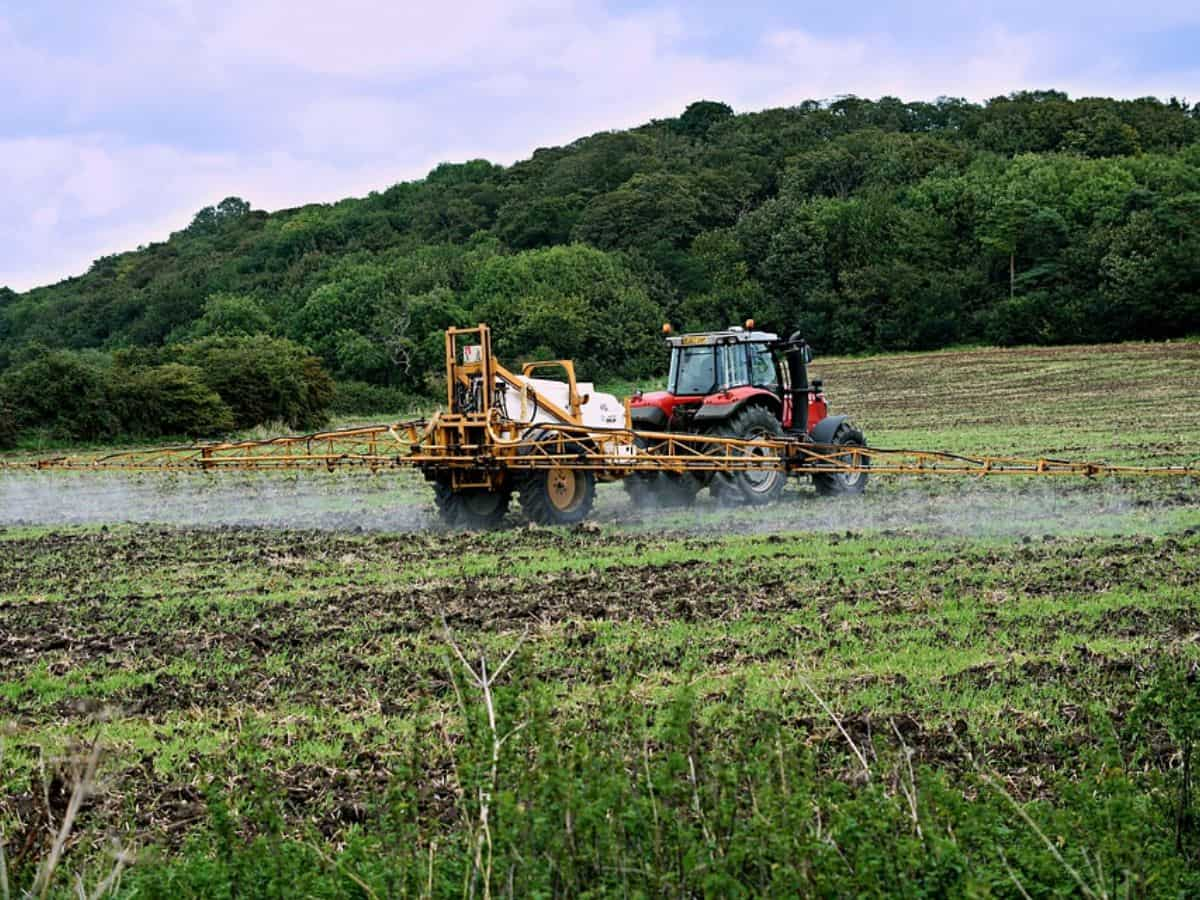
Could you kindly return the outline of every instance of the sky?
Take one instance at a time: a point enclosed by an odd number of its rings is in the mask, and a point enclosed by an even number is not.
[[[186,225],[197,210],[234,194],[265,210],[357,196],[423,175],[440,162],[484,158],[504,164],[582,136],[678,114],[692,101],[712,98],[746,111],[844,95],[929,100],[948,95],[981,100],[1018,90],[1056,88],[1075,96],[1172,97],[1200,102],[1200,3],[1086,0],[808,3],[801,0],[744,0],[730,4],[645,0],[456,0],[442,3],[356,0],[0,0],[0,284],[19,291],[85,272],[96,257],[160,240]]]

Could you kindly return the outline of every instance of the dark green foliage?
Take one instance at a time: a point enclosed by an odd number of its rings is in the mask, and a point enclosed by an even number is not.
[[[282,422],[293,428],[314,428],[324,423],[334,394],[333,383],[318,359],[290,340],[262,335],[210,338],[180,346],[176,352],[180,361],[202,371],[205,382],[232,410],[235,427],[242,428],[269,422]]]
[[[233,409],[205,382],[205,373],[199,368],[172,363],[127,371],[117,370],[112,373],[112,405],[122,424],[122,430],[134,435],[184,435],[196,437],[213,436],[232,429],[234,425]]]
[[[336,381],[334,394],[330,409],[332,413],[341,415],[384,414],[402,417],[407,415],[413,411],[429,404],[429,398],[411,395],[400,388],[382,386],[358,381]]]
[[[689,105],[677,121],[676,126],[679,132],[690,137],[700,139],[705,138],[714,126],[725,121],[733,116],[733,109],[725,103],[712,101],[698,101]]]
[[[697,701],[685,690],[666,706],[648,707],[632,698],[590,709],[585,717],[564,716],[553,692],[532,685],[496,691],[497,734],[513,734],[502,745],[495,783],[491,779],[492,737],[477,689],[464,678],[458,686],[468,704],[453,731],[453,763],[443,757],[447,749],[412,737],[396,750],[393,787],[347,836],[336,860],[315,849],[325,838],[284,839],[277,828],[287,790],[264,782],[236,794],[212,793],[209,827],[176,857],[131,869],[125,884],[139,896],[357,896],[363,882],[378,896],[484,894],[485,874],[473,866],[483,796],[490,796],[488,842],[478,845],[492,893],[517,896],[1011,896],[1019,888],[1033,896],[1076,896],[1083,885],[1096,895],[1186,896],[1200,888],[1200,876],[1173,844],[1171,822],[1159,815],[1160,780],[1128,773],[1115,749],[1080,761],[1073,778],[1041,786],[1057,798],[1022,803],[1024,819],[996,779],[970,770],[919,768],[910,778],[901,747],[881,722],[868,779],[844,745],[811,744],[806,728],[747,706],[719,726],[700,722]],[[242,737],[248,759],[262,751],[253,737]],[[644,709],[643,720],[629,720],[629,708]],[[911,789],[917,819],[904,793]]]
[[[964,342],[1046,343],[1175,337],[1200,332],[1200,113],[1177,101],[1070,99],[1058,91],[1037,91],[998,97],[982,105],[947,97],[932,103],[850,97],[740,115],[719,101],[694,102],[678,117],[543,150],[505,169],[482,160],[438,166],[428,177],[361,198],[267,214],[234,197],[198,212],[190,226],[157,245],[97,260],[86,275],[20,294],[0,288],[0,372],[21,367],[27,347],[116,350],[239,335],[287,336],[317,355],[337,379],[421,391],[436,381],[441,365],[441,328],[491,320],[506,357],[574,355],[585,379],[653,375],[666,364],[655,336],[664,316],[681,328],[719,327],[749,317],[787,334],[797,327],[823,352],[923,349]],[[101,418],[69,424],[69,432],[100,434],[112,426]]]
[[[1135,736],[1135,743],[1144,748],[1143,757],[1154,763],[1172,767],[1176,786],[1176,797],[1172,805],[1176,850],[1200,860],[1200,813],[1194,807],[1193,798],[1197,749],[1200,745],[1200,668],[1195,661],[1177,658],[1167,658],[1161,663],[1153,685],[1140,699],[1130,717],[1130,727]]]
[[[0,394],[13,412],[17,428],[44,428],[61,437],[89,440],[119,432],[121,423],[113,404],[109,373],[98,364],[77,354],[64,351],[44,352],[32,360],[5,373],[0,380]]]
[[[626,266],[616,257],[580,244],[493,258],[478,275],[467,299],[482,321],[488,321],[495,328],[494,345],[502,357],[519,360],[573,358],[583,378],[597,373],[635,375],[652,370],[662,355],[657,333],[665,315]]]
[[[270,316],[258,301],[250,297],[231,294],[214,294],[204,302],[202,315],[187,327],[182,337],[192,339],[214,336],[227,336],[248,335],[271,332],[273,323]]]
[[[10,448],[15,445],[19,431],[15,414],[3,396],[0,396],[0,450]]]
[[[304,409],[308,422],[318,422],[332,395],[330,381],[313,359],[290,343],[267,338],[261,346],[263,362],[257,366],[235,367],[236,352],[216,352],[214,342],[239,347],[238,339],[219,339],[178,348],[189,364],[162,361],[159,354],[146,351],[123,351],[112,358],[65,351],[42,351],[0,377],[0,437],[9,446],[21,430],[41,430],[56,438],[95,440],[116,436],[153,437],[162,435],[204,437],[226,432],[238,424],[251,425],[285,418],[285,410]],[[261,418],[251,419],[247,404],[241,407],[246,418],[235,420],[233,403],[226,402],[219,392],[223,385],[233,393],[236,376],[248,369],[263,373],[275,392],[274,401],[261,403]],[[247,355],[260,346],[252,339],[242,338]],[[293,390],[288,377],[300,384]],[[303,399],[291,399],[290,392]]]

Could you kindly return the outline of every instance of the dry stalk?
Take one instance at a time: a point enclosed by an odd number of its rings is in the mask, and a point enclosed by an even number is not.
[[[693,756],[689,753],[687,758],[689,769],[689,779],[692,790],[693,807],[702,829],[702,833],[709,848],[710,862],[713,857],[713,849],[715,845],[715,840],[708,826],[699,795],[698,782]]]
[[[917,791],[912,763],[912,756],[913,752],[907,745],[894,721],[891,719],[891,726],[900,744],[904,759],[905,769],[898,780],[899,787],[908,804],[910,816],[914,825],[915,831],[919,839],[923,840],[923,834],[919,818]],[[904,777],[905,771],[907,775],[907,783]]]
[[[379,900],[378,896],[367,882],[339,861],[330,857],[315,844],[310,843],[309,847],[328,865],[341,871],[349,878],[363,891],[364,895],[372,900]]]
[[[1075,883],[1083,896],[1100,900],[1108,900],[1108,894],[1101,883],[1098,890],[1087,884],[1081,875],[1063,856],[1053,841],[1048,837],[1027,812],[1005,788],[994,774],[987,771],[972,754],[967,754],[983,782],[998,792],[1009,804],[1022,820],[1043,843],[1054,858]]]
[[[1008,876],[1016,888],[1018,892],[1024,900],[1033,900],[1021,882],[1016,873],[1011,866],[1002,848],[998,848],[1001,860]]]
[[[39,866],[33,884],[19,896],[26,899],[34,897],[45,898],[49,894],[79,814],[87,800],[96,792],[96,775],[101,754],[98,736],[92,742],[80,769],[80,758],[73,758],[72,792],[62,820],[58,826],[49,853]],[[122,848],[115,853],[113,868],[89,893],[80,875],[76,873],[73,884],[75,894],[82,900],[97,900],[118,890],[123,872],[136,858],[132,851]],[[11,900],[12,894],[4,846],[0,841],[0,900]],[[47,825],[54,829],[53,811],[50,805],[44,755],[39,755]],[[0,741],[0,764],[3,763],[3,743]]]
[[[74,784],[67,808],[52,845],[49,854],[40,866],[30,892],[44,899],[48,894],[51,882],[62,856],[79,812],[84,802],[95,792],[95,776],[99,761],[100,751],[98,741],[93,741],[81,773],[77,768],[74,774]]]
[[[526,726],[523,722],[502,735],[499,730],[495,710],[493,687],[526,640],[528,632],[523,632],[516,644],[493,671],[489,672],[486,656],[481,652],[477,668],[470,663],[443,619],[445,639],[472,684],[480,691],[487,716],[491,745],[490,765],[487,782],[478,788],[479,815],[477,827],[473,828],[474,858],[473,865],[476,878],[482,882],[484,899],[490,900],[494,849],[491,825],[491,804],[499,784],[499,763],[501,751],[506,742]],[[470,896],[474,895],[475,879],[471,884]]]
[[[871,776],[869,765],[866,757],[851,737],[836,714],[826,702],[803,676],[798,676],[800,681],[834,723],[861,764],[866,780],[869,781]]]

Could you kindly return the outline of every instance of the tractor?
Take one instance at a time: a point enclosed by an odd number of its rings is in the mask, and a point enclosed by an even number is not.
[[[790,437],[811,445],[866,447],[864,436],[844,415],[830,415],[821,380],[809,380],[808,369],[813,351],[797,332],[783,341],[774,333],[755,330],[753,319],[721,331],[672,335],[670,325],[663,325],[671,356],[666,390],[634,394],[630,401],[631,426],[638,431],[710,435],[747,440]],[[779,498],[787,481],[785,471],[765,468],[730,472],[663,472],[634,474],[623,483],[634,502],[641,505],[688,505],[705,486],[723,502],[761,506]],[[812,477],[817,493],[828,496],[860,494],[866,488],[866,472],[813,473]],[[747,452],[770,452],[751,448]]]

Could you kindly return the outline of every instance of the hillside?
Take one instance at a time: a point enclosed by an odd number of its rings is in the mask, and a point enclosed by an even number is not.
[[[503,168],[481,160],[440,166],[421,181],[397,184],[367,197],[268,213],[234,197],[199,212],[190,226],[162,242],[98,260],[85,275],[20,294],[0,288],[0,376],[44,357],[48,349],[128,351],[116,361],[127,370],[180,363],[203,370],[207,352],[179,350],[191,342],[263,334],[308,348],[361,405],[392,403],[395,395],[368,392],[364,384],[422,393],[440,365],[442,327],[485,319],[497,327],[499,352],[506,358],[545,354],[574,357],[588,378],[643,376],[662,366],[655,331],[664,318],[688,328],[718,326],[750,315],[779,330],[799,327],[823,353],[930,349],[960,343],[1047,344],[1166,338],[1200,332],[1200,107],[1155,100],[1070,99],[1058,92],[1019,93],[980,105],[947,98],[924,104],[852,98],[737,115],[720,102],[696,102],[681,115],[627,131],[596,134]],[[113,358],[92,354],[82,362],[103,369]],[[279,344],[279,354],[298,359],[299,347]]]

